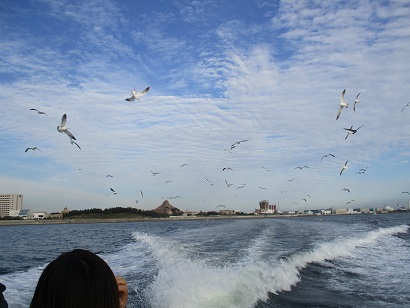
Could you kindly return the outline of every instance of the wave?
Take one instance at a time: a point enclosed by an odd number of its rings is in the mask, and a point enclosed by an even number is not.
[[[408,231],[409,225],[402,225],[394,227],[380,229],[360,234],[354,237],[341,237],[330,242],[318,243],[311,249],[295,253],[287,258],[283,258],[274,262],[268,262],[263,258],[258,259],[258,254],[251,249],[258,249],[266,236],[265,233],[246,250],[250,258],[244,258],[236,264],[230,264],[222,267],[209,265],[204,259],[200,259],[190,252],[189,247],[174,241],[145,233],[134,232],[133,236],[136,241],[143,243],[150,249],[153,257],[157,260],[158,274],[154,279],[143,291],[143,297],[148,300],[151,307],[253,307],[259,300],[266,301],[270,293],[275,294],[291,290],[300,280],[300,271],[312,263],[322,262],[352,256],[357,249],[369,249],[378,242]]]

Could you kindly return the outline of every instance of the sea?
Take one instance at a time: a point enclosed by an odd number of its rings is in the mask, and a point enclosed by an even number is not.
[[[5,297],[11,307],[28,307],[40,275],[48,263],[62,253],[77,248],[87,249],[96,253],[109,264],[115,275],[120,275],[127,279],[129,290],[129,301],[127,307],[170,307],[175,308],[232,307],[410,307],[410,213],[372,214],[298,217],[185,220],[81,224],[47,224],[0,226],[0,282],[6,285]]]

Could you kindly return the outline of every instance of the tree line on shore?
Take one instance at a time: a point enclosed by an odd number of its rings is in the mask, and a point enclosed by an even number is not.
[[[182,216],[182,212],[175,208],[171,208],[172,214],[150,210],[145,210],[129,207],[114,207],[105,209],[95,208],[80,210],[72,210],[67,212],[63,212],[60,218],[63,219],[78,219],[76,218],[85,219],[92,219],[129,218],[136,217],[163,218],[167,218],[171,216]],[[218,216],[221,214],[216,211],[201,211],[197,213],[196,212],[196,216],[204,217],[211,216]],[[17,216],[5,216],[0,218],[0,220],[23,220],[23,217]],[[240,212],[236,212],[235,215],[249,215],[244,213]],[[55,215],[43,219],[56,219]]]

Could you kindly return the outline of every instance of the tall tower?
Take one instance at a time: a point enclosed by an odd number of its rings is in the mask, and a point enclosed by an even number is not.
[[[262,211],[267,211],[269,208],[269,201],[267,200],[263,200],[259,202],[261,212]]]

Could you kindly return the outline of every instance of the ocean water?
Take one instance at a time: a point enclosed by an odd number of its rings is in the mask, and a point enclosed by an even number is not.
[[[88,249],[100,255],[111,267],[116,275],[122,275],[127,279],[129,288],[129,307],[308,307],[410,307],[410,213],[397,214],[328,216],[320,217],[238,219],[85,224],[0,226],[0,281],[7,286],[5,295],[10,307],[28,307],[38,279],[45,266],[61,253],[76,248]]]

